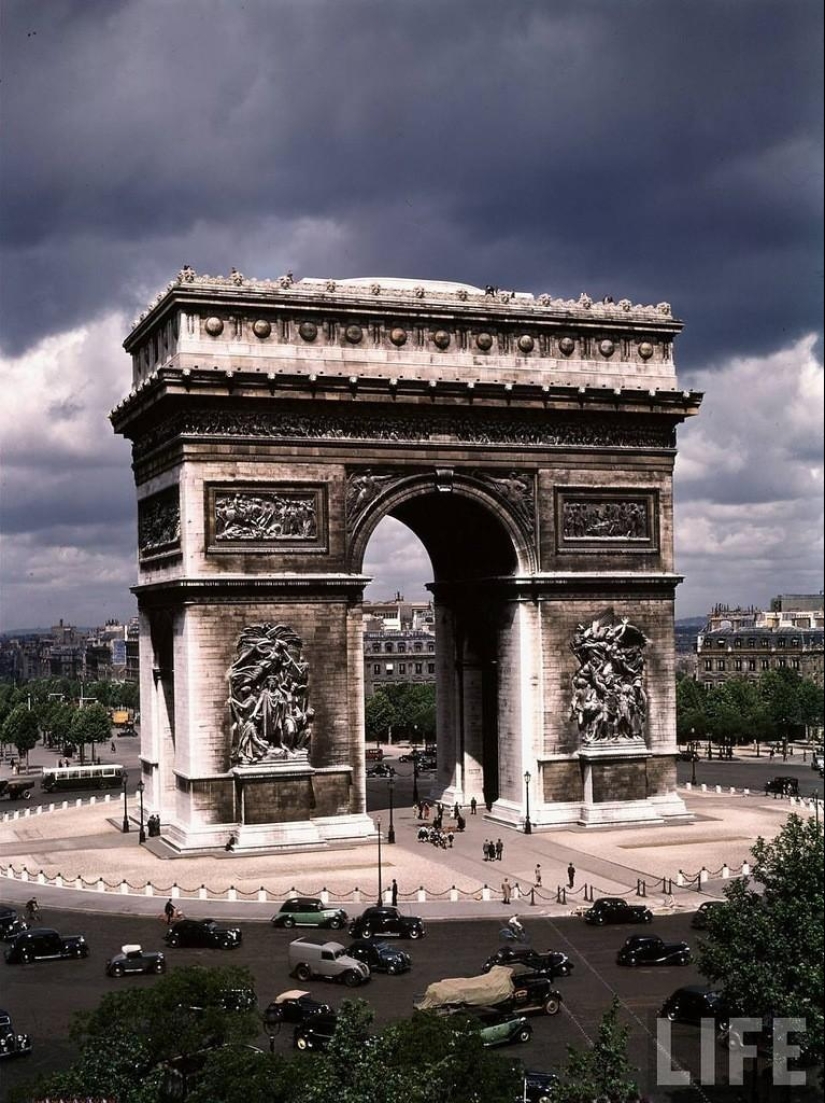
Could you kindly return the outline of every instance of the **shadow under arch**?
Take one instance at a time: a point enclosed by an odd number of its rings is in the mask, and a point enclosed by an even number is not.
[[[448,803],[469,801],[472,796],[489,807],[499,798],[501,753],[510,753],[500,744],[519,738],[520,719],[513,703],[519,701],[519,611],[513,599],[512,578],[535,569],[535,550],[522,522],[508,504],[469,479],[450,480],[448,489],[440,488],[431,475],[408,478],[377,495],[358,520],[350,546],[350,569],[360,573],[369,541],[379,522],[389,516],[405,524],[424,546],[432,564],[433,580],[426,586],[433,593],[436,630],[436,662],[438,771],[432,794]]]

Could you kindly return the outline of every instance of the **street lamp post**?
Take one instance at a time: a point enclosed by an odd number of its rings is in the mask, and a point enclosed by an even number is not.
[[[531,780],[531,774],[527,770],[524,775],[526,799],[526,810],[524,832],[527,835],[532,834],[532,826],[530,818],[529,793],[529,788]]]
[[[413,792],[412,790],[413,802],[415,805],[419,805],[418,776],[418,752],[414,749],[412,754],[413,766]]]
[[[146,842],[146,833],[144,823],[144,810],[143,797],[145,789],[145,784],[141,778],[136,786],[140,801],[140,815],[139,838],[139,844],[142,844]]]
[[[127,834],[130,830],[128,815],[127,794],[128,774],[124,771],[122,779],[122,789],[124,804],[124,812],[122,826],[122,831]]]
[[[784,716],[781,721],[783,734],[782,738],[783,756],[783,762],[787,761],[788,753],[788,719]]]
[[[389,803],[389,823],[387,839],[387,844],[395,844],[396,840],[395,834],[393,812],[394,814],[394,786],[395,782],[392,776],[388,779]]]
[[[383,903],[382,863],[382,840],[381,821],[379,817],[376,822],[377,830],[378,856],[378,897],[377,902],[379,906]]]

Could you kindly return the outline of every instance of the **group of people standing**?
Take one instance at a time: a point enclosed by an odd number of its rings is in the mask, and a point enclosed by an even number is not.
[[[504,846],[500,838],[495,841],[487,839],[484,841],[483,848],[484,860],[489,861],[502,860]]]

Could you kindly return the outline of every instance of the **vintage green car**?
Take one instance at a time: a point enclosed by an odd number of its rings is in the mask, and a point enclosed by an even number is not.
[[[274,927],[293,928],[297,926],[324,927],[339,931],[346,925],[348,917],[344,909],[328,906],[317,898],[300,898],[296,897],[285,900],[277,914],[272,917],[271,922]]]
[[[516,1043],[527,1043],[532,1036],[533,1028],[524,1016],[503,1014],[493,1009],[481,1009],[473,1013],[462,1012],[454,1013],[451,1017],[453,1026],[458,1030],[478,1033],[484,1047],[489,1048]]]

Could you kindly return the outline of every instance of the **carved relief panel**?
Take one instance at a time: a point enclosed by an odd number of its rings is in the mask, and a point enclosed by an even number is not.
[[[179,486],[174,486],[143,499],[138,504],[138,541],[140,561],[178,552],[180,548],[181,527]]]
[[[576,722],[583,745],[643,740],[647,715],[647,698],[644,688],[645,659],[643,652],[648,642],[644,634],[624,617],[618,621],[608,613],[586,625],[578,624],[570,646],[580,666],[572,677],[572,695],[568,718]]]
[[[559,551],[636,552],[657,552],[659,547],[659,503],[657,490],[634,490],[591,488],[557,488],[555,506],[557,547]]]
[[[206,484],[206,515],[207,549],[210,553],[233,552],[325,551],[327,547],[327,523],[326,490],[323,485],[224,484]]]

